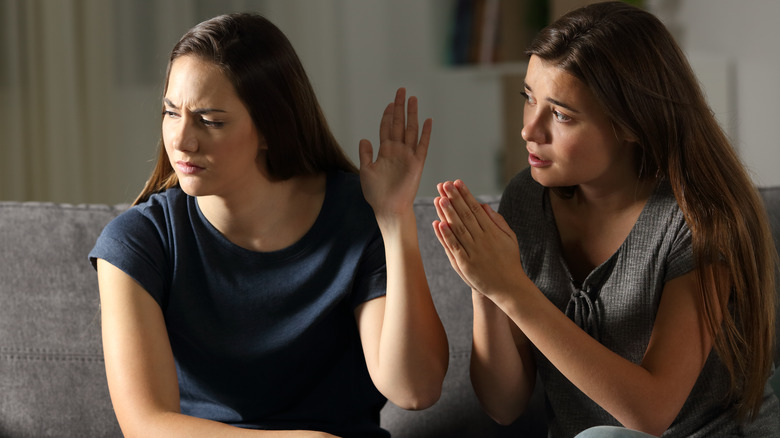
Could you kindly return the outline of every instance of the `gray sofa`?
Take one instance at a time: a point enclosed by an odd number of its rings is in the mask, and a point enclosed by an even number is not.
[[[99,300],[95,273],[85,258],[104,225],[127,207],[123,206],[0,202],[0,372],[0,437],[110,437],[121,436],[111,405],[105,379],[100,337]],[[435,212],[430,199],[420,199],[416,204],[421,247],[433,296],[450,340],[450,364],[440,402],[427,410],[415,412],[401,410],[389,403],[382,412],[382,424],[397,437],[545,437],[543,397],[537,392],[528,412],[510,427],[496,425],[481,410],[471,388],[468,373],[471,336],[471,294],[452,270],[430,227]],[[762,190],[771,218],[776,244],[780,245],[780,187]],[[498,197],[482,198],[497,208]]]

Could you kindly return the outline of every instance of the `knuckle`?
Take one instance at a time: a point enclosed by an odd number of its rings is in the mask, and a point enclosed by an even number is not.
[[[457,235],[464,235],[467,231],[466,227],[462,224],[455,224],[452,226],[453,232]]]

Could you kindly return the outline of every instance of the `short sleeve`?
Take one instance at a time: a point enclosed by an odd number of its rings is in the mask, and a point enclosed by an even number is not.
[[[165,247],[161,238],[161,234],[150,218],[146,216],[137,208],[132,208],[111,221],[102,231],[88,257],[96,269],[97,259],[103,259],[124,272],[141,285],[159,303],[163,307],[167,261]]]
[[[664,283],[690,272],[694,269],[694,261],[692,245],[692,233],[683,219],[677,231],[677,232],[666,261]]]
[[[387,279],[386,265],[384,245],[381,234],[377,228],[366,248],[357,271],[351,298],[351,306],[353,309],[365,302],[386,295]]]

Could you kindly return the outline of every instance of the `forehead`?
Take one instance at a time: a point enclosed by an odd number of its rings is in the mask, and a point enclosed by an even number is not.
[[[589,89],[577,78],[565,70],[532,54],[527,68],[526,77],[526,84],[535,92],[542,92],[546,94],[552,93],[574,97],[579,96],[586,97],[585,95],[590,94]]]
[[[549,99],[566,103],[580,111],[589,112],[604,112],[591,90],[579,79],[567,71],[534,55],[530,59],[526,74],[526,84],[538,98]]]
[[[227,77],[217,66],[194,55],[185,55],[175,59],[171,65],[165,97],[175,103],[180,104],[192,104],[207,101],[211,104],[230,101],[238,99],[235,89]]]

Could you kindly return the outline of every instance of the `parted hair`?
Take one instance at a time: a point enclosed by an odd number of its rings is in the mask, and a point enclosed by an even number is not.
[[[772,367],[775,330],[775,272],[777,256],[764,206],[754,185],[727,136],[718,123],[685,56],[662,22],[650,13],[622,2],[606,2],[589,5],[566,14],[537,35],[526,52],[570,73],[591,90],[614,124],[638,140],[633,146],[638,148],[637,172],[641,178],[668,180],[692,234],[692,245],[700,287],[699,302],[716,351],[731,376],[730,397],[737,403],[739,418],[755,417],[761,407],[764,387]],[[572,188],[559,188],[555,193],[564,194]]]
[[[235,13],[216,17],[200,23],[185,33],[172,50],[168,64],[163,95],[166,91],[172,63],[181,56],[194,55],[217,66],[233,85],[238,96],[246,107],[257,129],[267,144],[267,167],[270,177],[279,180],[338,169],[357,173],[356,167],[345,155],[331,132],[302,64],[287,37],[272,23],[260,15],[249,13]],[[150,178],[134,204],[142,203],[153,194],[178,185],[178,180],[167,156],[163,142],[159,141],[156,165]]]

